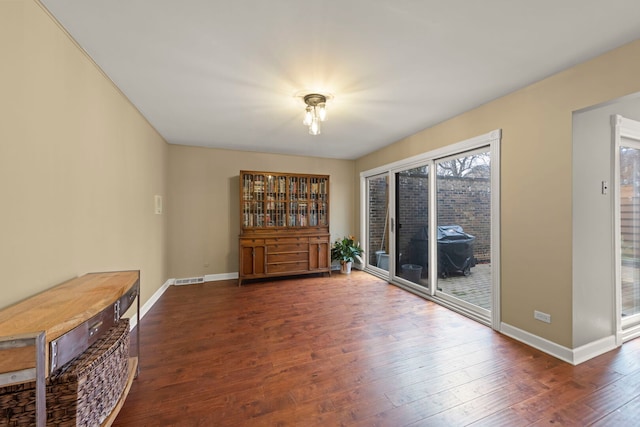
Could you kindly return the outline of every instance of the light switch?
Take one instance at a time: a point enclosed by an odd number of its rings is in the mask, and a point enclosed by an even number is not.
[[[155,214],[159,215],[162,214],[163,210],[162,197],[161,195],[156,195],[154,196],[155,208]]]

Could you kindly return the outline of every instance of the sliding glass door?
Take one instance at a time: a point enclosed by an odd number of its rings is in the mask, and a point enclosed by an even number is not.
[[[424,165],[400,171],[395,173],[395,206],[396,210],[395,221],[395,275],[418,285],[428,287],[428,231],[429,211],[428,207],[429,201],[429,165]]]
[[[438,275],[437,294],[480,315],[489,316],[492,306],[491,247],[491,154],[488,148],[484,148],[436,160],[437,241]]]
[[[620,214],[621,228],[620,232],[621,246],[621,312],[623,327],[640,323],[640,150],[639,143],[622,139],[623,144],[620,148]]]
[[[640,122],[620,116],[615,116],[614,125],[615,169],[615,177],[616,201],[614,206],[616,230],[615,238],[616,244],[615,256],[616,260],[616,320],[617,328],[616,335],[618,344],[634,338],[640,337]]]
[[[389,272],[389,189],[388,174],[382,174],[366,178],[367,214],[366,226],[367,226],[365,255],[367,259],[367,265]]]
[[[499,249],[494,242],[499,242],[499,151],[500,131],[495,131],[463,142],[361,173],[362,236],[366,239],[366,261],[365,270],[419,295],[425,296],[498,329],[500,324],[499,285]]]

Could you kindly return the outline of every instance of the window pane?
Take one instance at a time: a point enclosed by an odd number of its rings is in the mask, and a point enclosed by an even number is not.
[[[397,217],[396,249],[396,275],[419,285],[428,286],[428,225],[429,215],[428,211],[429,197],[429,167],[426,165],[396,173],[396,203]]]
[[[365,253],[369,265],[376,266],[388,271],[389,267],[388,250],[389,246],[388,219],[388,174],[381,175],[367,178],[368,194],[368,246]]]
[[[621,248],[622,317],[624,318],[640,313],[640,150],[622,146],[620,150],[620,204]]]
[[[438,290],[450,297],[458,299],[482,309],[491,310],[492,292],[491,267],[491,171],[490,151],[467,153],[437,162],[437,212]]]

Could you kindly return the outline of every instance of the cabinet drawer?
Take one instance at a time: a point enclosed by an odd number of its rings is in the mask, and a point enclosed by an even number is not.
[[[268,254],[274,253],[293,252],[308,252],[308,242],[298,243],[292,244],[294,243],[282,244],[273,244],[267,246]]]
[[[289,272],[304,271],[308,270],[308,261],[299,261],[297,262],[291,262],[269,265],[268,266],[268,273],[271,274],[285,273]]]
[[[279,238],[274,238],[266,239],[266,243],[267,245],[278,244],[292,244],[304,242],[308,241],[304,238],[298,237],[277,237]]]
[[[103,311],[57,338],[51,341],[49,350],[50,358],[50,372],[53,372],[80,355],[99,339],[99,337],[112,327],[119,320],[119,300],[115,303],[106,307]]]
[[[290,253],[268,254],[267,257],[267,262],[271,264],[272,263],[279,263],[297,261],[308,261],[308,252],[294,252]]]
[[[313,236],[309,238],[309,243],[312,244],[325,243],[329,243],[329,237],[327,236]]]
[[[263,245],[265,244],[265,240],[263,239],[240,239],[240,244],[243,246],[248,246]]]

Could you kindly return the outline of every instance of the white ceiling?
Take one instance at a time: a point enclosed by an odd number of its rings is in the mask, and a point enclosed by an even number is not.
[[[353,159],[628,42],[640,38],[640,0],[267,0],[40,0],[169,143],[323,157]],[[302,91],[330,93],[335,97],[328,107],[329,117],[319,136],[311,136],[302,124],[304,104],[293,95]]]

